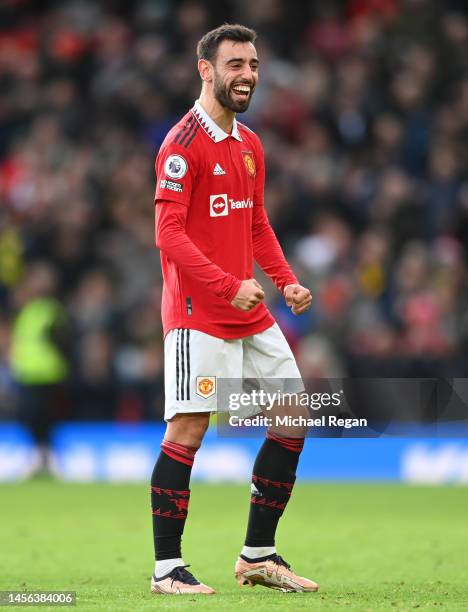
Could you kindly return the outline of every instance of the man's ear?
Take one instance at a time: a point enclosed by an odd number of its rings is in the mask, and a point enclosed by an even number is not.
[[[207,60],[201,58],[198,62],[198,68],[201,79],[205,82],[213,82],[214,70],[212,64]]]

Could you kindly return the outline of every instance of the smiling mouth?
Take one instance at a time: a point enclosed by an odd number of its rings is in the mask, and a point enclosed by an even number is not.
[[[233,86],[232,85],[231,91],[232,91],[237,95],[241,97],[246,98],[251,94],[252,88],[250,85],[241,84],[237,84]]]

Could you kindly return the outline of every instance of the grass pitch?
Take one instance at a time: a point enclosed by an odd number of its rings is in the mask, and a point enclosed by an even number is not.
[[[184,556],[195,575],[218,591],[214,597],[174,597],[154,596],[149,593],[149,577],[153,568],[150,506],[148,486],[92,485],[61,484],[47,480],[34,480],[26,483],[0,486],[0,590],[73,590],[77,592],[77,608],[81,610],[219,610],[249,608],[260,610],[335,609],[357,610],[468,609],[468,487],[415,487],[396,485],[319,484],[298,484],[280,526],[277,539],[278,550],[300,574],[309,576],[321,584],[318,594],[285,594],[261,588],[238,587],[233,577],[233,566],[243,540],[248,507],[249,486],[193,484],[191,508],[184,540]]]

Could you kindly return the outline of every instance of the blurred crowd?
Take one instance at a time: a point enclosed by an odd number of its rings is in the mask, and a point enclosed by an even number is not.
[[[207,0],[61,1],[5,0],[0,4],[0,414],[9,419],[20,413],[34,423],[39,436],[49,421],[65,418],[135,420],[160,418],[163,411],[163,342],[160,317],[161,275],[153,223],[154,158],[166,133],[198,96],[200,87],[194,48],[204,32],[226,21],[243,23],[259,32],[260,81],[249,111],[241,118],[263,138],[267,165],[266,203],[272,224],[297,275],[314,292],[313,308],[303,317],[293,317],[272,285],[267,283],[269,304],[292,345],[305,376],[468,376],[468,9],[465,2],[434,0],[254,0]]]

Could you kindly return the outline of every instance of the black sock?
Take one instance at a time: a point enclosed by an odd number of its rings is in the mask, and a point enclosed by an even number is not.
[[[161,452],[153,470],[151,481],[151,497],[155,556],[156,560],[172,559],[181,557],[181,540],[187,516],[190,494],[189,486],[191,471],[196,450],[179,444],[163,440],[161,447]]]
[[[304,442],[302,438],[284,438],[268,432],[267,437],[259,451],[254,465],[252,477],[252,491],[250,511],[245,545],[251,547],[275,546],[275,534],[278,522],[289,500],[296,477],[296,471],[299,458]]]

